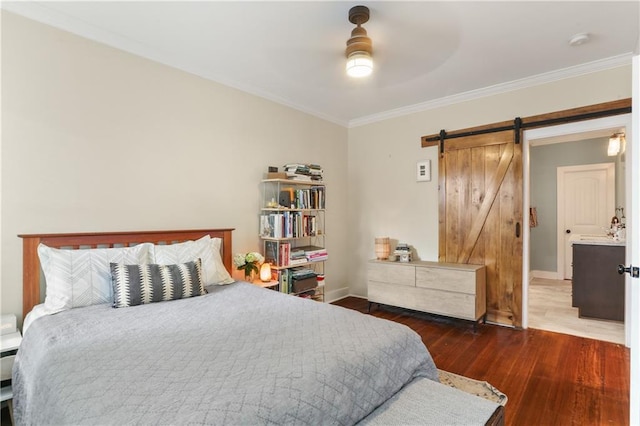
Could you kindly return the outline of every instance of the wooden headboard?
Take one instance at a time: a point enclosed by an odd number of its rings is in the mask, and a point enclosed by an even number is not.
[[[228,271],[232,272],[232,234],[233,228],[223,229],[177,230],[120,232],[90,233],[44,234],[28,234],[18,235],[23,241],[23,320],[35,305],[42,302],[40,291],[41,268],[37,252],[38,245],[42,243],[50,247],[70,249],[125,247],[147,242],[155,244],[173,244],[190,240],[196,240],[206,235],[222,239],[221,254],[223,262]]]

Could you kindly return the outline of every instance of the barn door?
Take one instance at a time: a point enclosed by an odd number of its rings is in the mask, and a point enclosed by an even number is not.
[[[514,131],[510,130],[449,139],[445,139],[439,164],[440,194],[439,231],[439,262],[485,264],[487,269],[487,319],[493,322],[520,327],[522,323],[522,216],[522,145],[514,143]]]

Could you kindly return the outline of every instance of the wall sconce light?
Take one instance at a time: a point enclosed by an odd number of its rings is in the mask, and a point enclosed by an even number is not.
[[[271,265],[268,263],[264,263],[261,265],[260,272],[260,278],[262,282],[270,282],[272,278]]]
[[[620,153],[622,140],[624,137],[624,133],[617,133],[613,135],[609,138],[609,140],[607,154],[609,156],[615,156],[619,154]]]
[[[365,6],[355,6],[349,10],[349,21],[357,26],[352,31],[351,36],[347,42],[346,55],[347,59],[346,70],[347,74],[352,77],[364,77],[370,75],[373,69],[372,50],[372,41],[367,35],[366,30],[361,25],[369,20],[369,9]]]

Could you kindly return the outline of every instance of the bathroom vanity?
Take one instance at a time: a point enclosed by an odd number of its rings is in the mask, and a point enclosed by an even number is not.
[[[620,321],[624,321],[624,307],[625,281],[624,277],[616,272],[617,264],[625,264],[625,243],[607,237],[578,235],[572,238],[573,256],[572,301],[572,306],[579,308],[579,317]]]

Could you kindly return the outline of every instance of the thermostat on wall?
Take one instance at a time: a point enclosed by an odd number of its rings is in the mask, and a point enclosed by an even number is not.
[[[417,175],[417,180],[418,182],[425,181],[430,181],[431,179],[431,173],[430,160],[422,160],[424,161],[419,161],[418,160],[416,169]]]

